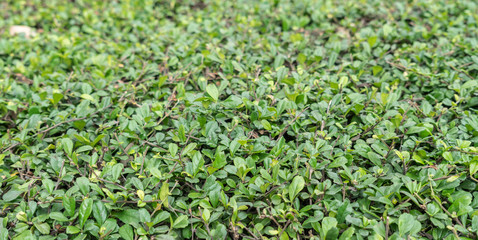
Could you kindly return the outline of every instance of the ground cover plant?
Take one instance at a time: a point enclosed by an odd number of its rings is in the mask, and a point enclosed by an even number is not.
[[[7,0],[0,3],[0,221],[0,239],[375,239],[477,239],[478,233],[478,137],[478,50],[478,5],[474,0],[352,1],[277,0],[265,1],[128,0],[120,1],[75,0]]]

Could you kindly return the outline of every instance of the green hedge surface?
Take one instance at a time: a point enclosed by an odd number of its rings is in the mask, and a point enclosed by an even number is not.
[[[471,0],[419,0],[401,1],[365,0],[237,0],[233,1],[211,0],[3,0],[0,8],[0,239],[123,239],[127,240],[166,239],[308,239],[321,240],[478,239],[478,2]]]

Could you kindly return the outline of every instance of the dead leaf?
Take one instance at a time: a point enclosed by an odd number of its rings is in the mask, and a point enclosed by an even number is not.
[[[14,75],[17,81],[30,85],[34,83],[33,82],[31,79],[29,79],[22,74],[21,73],[18,73],[14,74]]]
[[[30,38],[36,35],[36,31],[35,29],[28,26],[16,25],[10,27],[9,31],[11,36],[18,35],[23,35],[27,38]]]

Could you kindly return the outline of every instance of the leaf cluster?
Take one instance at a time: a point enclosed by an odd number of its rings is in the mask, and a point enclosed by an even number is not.
[[[261,1],[179,0],[175,1],[143,0],[114,1],[80,0],[22,1],[8,0],[0,3],[0,120],[0,239],[320,239],[447,239],[476,239],[478,235],[478,115],[478,4],[471,0],[359,1],[267,0]],[[11,36],[8,28],[17,25],[30,26],[37,34]]]

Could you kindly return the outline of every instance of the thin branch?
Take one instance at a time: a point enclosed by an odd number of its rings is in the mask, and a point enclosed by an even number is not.
[[[285,225],[281,231],[279,235],[279,239],[280,239],[282,235],[285,230],[289,225],[291,223],[290,219],[288,220],[287,221]]]
[[[243,228],[245,229],[252,235],[255,240],[257,240],[262,239],[258,237],[247,227]]]
[[[144,153],[142,160],[140,171],[140,177],[143,173],[143,169],[145,160],[145,158],[149,149],[149,147],[147,147]]]
[[[57,189],[61,180],[63,169],[65,164],[65,160],[64,158],[59,172],[59,174],[58,179],[56,183],[56,185],[54,189],[54,190],[58,190]]]
[[[385,236],[385,240],[388,240],[389,232],[389,218],[387,215],[386,220],[386,227]]]
[[[368,128],[363,132],[351,139],[352,142],[354,142],[361,138],[364,135],[376,128],[377,125],[382,122],[382,119],[379,120],[372,126]]]
[[[464,74],[470,78],[470,79],[474,79],[471,75],[466,72],[462,70],[458,69],[452,65],[448,63],[446,64],[454,70]]]
[[[66,124],[72,122],[83,120],[93,116],[113,106],[113,103],[110,104],[104,108],[96,111],[92,113],[87,116],[83,117],[70,119],[65,121],[63,121],[45,129],[38,132],[31,136],[34,137],[40,135],[40,134],[45,134],[54,129],[64,124]],[[17,146],[23,144],[21,143],[15,143],[3,151],[2,153],[9,151]],[[123,101],[122,100],[126,94],[126,92],[120,97],[119,101]],[[44,138],[45,135],[43,135]]]
[[[433,179],[433,181],[437,181],[447,179],[451,177],[455,177],[460,176],[460,174],[456,174],[456,175],[449,176],[445,176]]]
[[[453,216],[437,199],[437,198],[434,197],[435,202],[436,202],[445,213],[453,219],[462,227],[465,229],[466,229],[459,219],[458,218]]]
[[[209,236],[211,237],[211,240],[214,240],[211,233],[209,226],[209,225],[206,221],[206,220],[201,217],[201,219],[204,225],[205,226]],[[199,210],[200,215],[202,216],[202,212],[201,208],[198,208]]]
[[[53,129],[58,127],[64,124],[77,121],[83,120],[93,116],[107,109],[113,105],[114,104],[111,104],[106,107],[102,109],[98,110],[94,112],[88,116],[83,117],[79,118],[76,118],[64,121],[56,124],[50,127],[35,134],[34,136],[46,133]]]
[[[305,108],[292,120],[292,121],[288,123],[281,133],[279,135],[277,139],[278,141],[283,136],[290,126],[292,124],[302,115],[304,111],[306,111],[309,107],[309,106]]]
[[[124,190],[127,190],[127,188],[123,186],[120,185],[120,184],[107,180],[104,179],[98,176],[94,170],[90,167],[90,171],[91,169],[94,175],[95,175],[97,179],[103,182],[104,182],[115,185],[115,186],[119,187]]]
[[[453,149],[449,149],[449,151],[456,151],[462,153],[473,155],[478,155],[478,152],[470,152],[457,148],[451,148]]]

